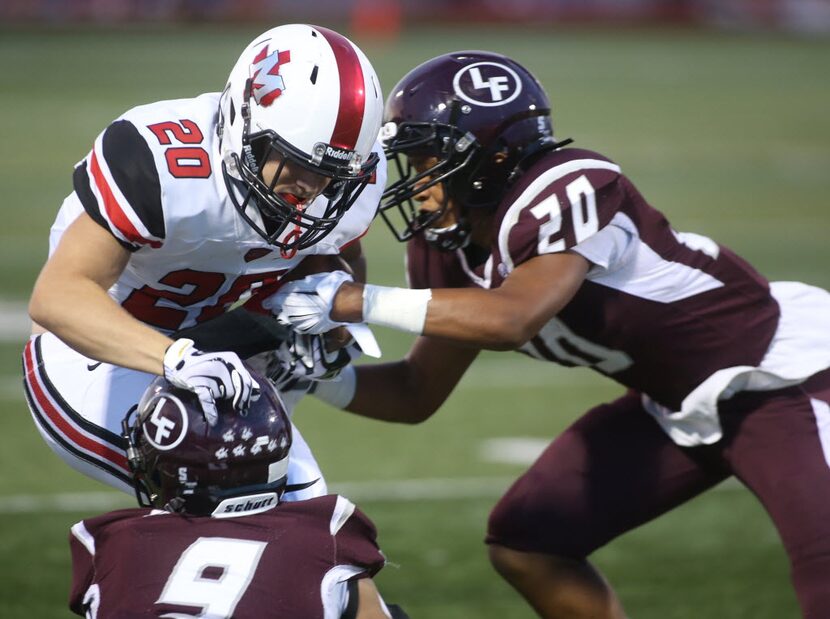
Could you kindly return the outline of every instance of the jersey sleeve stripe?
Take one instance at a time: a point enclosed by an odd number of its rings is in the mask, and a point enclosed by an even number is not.
[[[86,548],[90,555],[94,556],[96,552],[95,541],[93,536],[89,533],[82,520],[71,527],[71,534]]]
[[[92,174],[93,186],[93,191],[99,197],[99,201],[104,207],[104,215],[107,219],[113,232],[127,241],[139,245],[149,245],[153,247],[161,247],[160,240],[151,238],[149,233],[142,225],[133,223],[128,215],[126,210],[122,207],[110,181],[104,171],[101,164],[96,151],[98,144],[89,157],[89,169]]]
[[[330,521],[330,532],[332,536],[335,536],[354,512],[356,507],[353,503],[344,497],[338,495],[334,509]]]
[[[111,229],[107,220],[100,212],[98,201],[90,186],[90,181],[88,170],[87,160],[83,160],[80,164],[77,165],[73,174],[73,185],[75,192],[85,211],[91,219],[103,228],[111,233]],[[137,247],[117,236],[113,237],[125,248],[129,251],[135,251]]]
[[[528,206],[549,186],[561,178],[581,170],[594,169],[608,170],[620,174],[621,170],[619,166],[611,162],[597,159],[576,159],[551,168],[543,173],[531,183],[509,207],[502,221],[498,235],[498,247],[503,262],[509,272],[514,269],[513,260],[509,253],[508,243],[510,232],[519,219],[522,210]]]

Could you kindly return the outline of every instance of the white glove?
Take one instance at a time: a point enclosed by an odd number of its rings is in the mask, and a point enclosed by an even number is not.
[[[176,386],[194,392],[199,399],[206,419],[210,425],[215,425],[219,419],[215,399],[230,399],[236,412],[244,413],[252,400],[259,399],[259,385],[236,354],[231,352],[203,352],[195,348],[193,340],[181,338],[169,346],[164,357],[164,377]]]
[[[334,321],[330,317],[334,298],[342,283],[354,281],[351,275],[343,271],[333,271],[309,275],[300,280],[287,282],[274,294],[263,301],[263,307],[270,310],[277,318],[278,322],[292,326],[298,333],[321,334],[340,326],[348,325],[350,323]]]
[[[281,391],[293,389],[295,384],[310,381],[327,381],[336,379],[344,367],[361,355],[362,351],[353,338],[347,345],[330,351],[326,341],[326,335],[315,335],[295,333],[293,337],[286,341],[275,351],[266,375],[273,381]]]

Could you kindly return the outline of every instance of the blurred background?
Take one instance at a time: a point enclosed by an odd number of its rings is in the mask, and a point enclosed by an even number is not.
[[[407,27],[438,22],[465,25],[473,23],[524,24],[561,24],[566,23],[678,25],[690,25],[721,28],[768,29],[804,32],[827,32],[830,27],[830,7],[826,0],[513,0],[322,0],[311,2],[300,0],[4,0],[0,9],[0,18],[7,22],[61,24],[74,23],[119,24],[138,21],[159,23],[180,22],[247,22],[259,20],[309,20],[348,23],[351,27],[388,37],[398,33],[404,21]]]
[[[25,302],[46,255],[48,229],[64,196],[71,190],[71,171],[106,124],[135,104],[221,90],[231,66],[250,39],[274,25],[296,21],[318,23],[349,35],[371,58],[386,92],[411,68],[437,54],[462,49],[489,49],[513,56],[537,75],[552,98],[555,133],[616,160],[652,204],[666,213],[676,229],[703,233],[738,251],[770,279],[794,279],[830,288],[828,232],[830,184],[830,0],[573,0],[451,1],[427,0],[0,0],[0,213],[0,616],[4,618],[65,617],[69,580],[68,528],[80,518],[133,503],[70,470],[47,449],[35,431],[22,395],[19,354],[28,331]],[[295,420],[314,449],[333,490],[351,496],[376,522],[389,565],[377,580],[386,597],[407,607],[413,618],[529,618],[534,615],[490,569],[482,540],[490,507],[552,437],[586,409],[621,392],[613,383],[581,370],[559,369],[508,353],[482,355],[443,409],[424,425],[403,428],[359,419],[310,399],[300,404]],[[755,498],[734,481],[726,484],[600,550],[594,559],[616,585],[631,617],[659,619],[724,618],[785,619],[798,616],[779,539]],[[370,281],[403,285],[403,249],[379,221],[366,239]],[[377,328],[385,359],[400,358],[412,341],[408,336]]]

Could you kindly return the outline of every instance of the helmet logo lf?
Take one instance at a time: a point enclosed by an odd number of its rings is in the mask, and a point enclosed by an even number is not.
[[[279,73],[280,66],[290,62],[290,50],[282,51],[276,50],[269,55],[267,43],[252,61],[252,82],[253,96],[258,104],[267,107],[278,97],[282,94],[286,87],[283,78]]]
[[[516,99],[522,90],[522,83],[516,72],[509,67],[499,63],[485,61],[468,65],[457,72],[453,79],[453,88],[456,94],[465,101],[475,105],[489,107],[505,105]]]
[[[169,395],[158,399],[152,412],[143,424],[143,432],[148,442],[158,450],[165,451],[175,448],[183,439],[188,429],[188,417],[183,405],[179,399]]]

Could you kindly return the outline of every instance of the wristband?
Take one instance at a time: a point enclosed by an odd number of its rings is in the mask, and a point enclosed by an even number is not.
[[[363,292],[363,317],[365,322],[401,330],[420,335],[423,331],[426,320],[428,304],[432,297],[432,289],[408,289],[365,284]]]
[[[343,409],[350,404],[354,397],[356,392],[356,371],[353,365],[348,365],[339,373],[339,380],[319,381],[314,381],[309,392],[325,402],[337,408]]]

